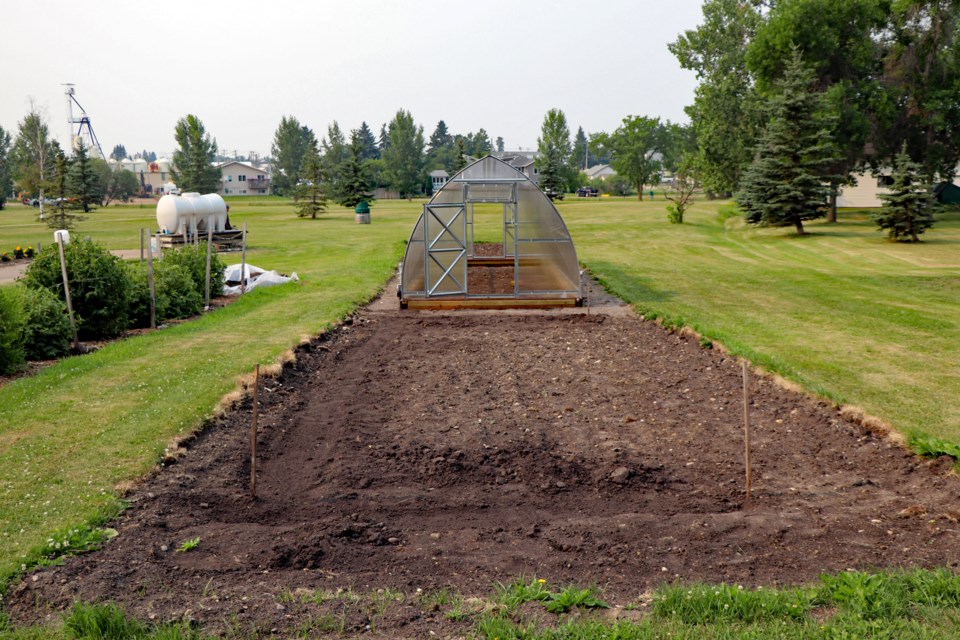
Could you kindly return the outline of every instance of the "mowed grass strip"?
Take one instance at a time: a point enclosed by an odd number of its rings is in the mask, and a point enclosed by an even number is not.
[[[230,305],[194,320],[139,337],[116,342],[90,355],[66,359],[31,376],[0,387],[0,583],[48,547],[48,539],[84,522],[96,522],[116,509],[116,485],[144,474],[154,465],[171,439],[195,430],[209,416],[220,399],[237,386],[238,377],[251,372],[255,363],[272,363],[304,337],[321,333],[376,293],[395,268],[419,210],[418,203],[397,202],[374,207],[374,225],[355,225],[352,213],[339,207],[319,220],[296,219],[291,205],[263,206],[244,213],[242,204],[232,208],[231,221],[236,225],[247,221],[251,245],[247,261],[262,267],[298,273],[301,283],[251,292]],[[110,207],[92,214],[74,233],[88,235],[110,247],[131,249],[139,246],[139,228],[154,223],[154,210]],[[50,234],[32,220],[32,211],[15,209],[0,216],[0,247],[10,243],[21,228],[30,228],[36,237]],[[239,254],[226,254],[225,262],[239,261]]]
[[[955,364],[960,356],[960,214],[945,213],[917,245],[887,241],[864,212],[841,211],[839,224],[808,223],[809,237],[798,237],[788,229],[759,229],[745,226],[739,217],[725,217],[723,203],[699,201],[688,214],[685,225],[667,224],[663,200],[650,202],[566,203],[559,206],[575,239],[579,257],[610,289],[648,316],[659,317],[671,324],[685,325],[758,364],[838,402],[859,406],[907,435],[928,434],[960,443],[960,371]]]

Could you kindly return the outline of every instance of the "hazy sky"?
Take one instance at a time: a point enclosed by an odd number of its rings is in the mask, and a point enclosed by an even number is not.
[[[492,139],[502,135],[509,149],[534,147],[545,112],[552,107],[564,110],[573,133],[579,125],[587,132],[612,131],[626,115],[657,116],[677,122],[688,121],[682,108],[693,100],[694,76],[680,67],[665,45],[701,21],[701,0],[475,0],[471,1],[275,0],[216,2],[205,0],[96,0],[84,3],[58,0],[4,1],[0,42],[0,126],[14,134],[31,98],[45,111],[52,131],[62,142],[69,131],[62,83],[73,83],[106,154],[119,142],[131,153],[145,149],[165,154],[174,148],[173,129],[178,118],[195,113],[225,151],[268,153],[280,117],[290,114],[322,136],[335,118],[346,132],[366,121],[375,132],[401,108],[409,110],[428,136],[441,118],[454,134],[486,129]]]

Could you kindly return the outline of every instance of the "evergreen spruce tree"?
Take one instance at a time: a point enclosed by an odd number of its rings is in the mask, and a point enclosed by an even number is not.
[[[564,113],[558,109],[550,109],[545,116],[541,129],[541,136],[537,139],[539,155],[535,161],[535,165],[539,171],[539,188],[552,199],[557,198],[562,199],[568,185],[570,159],[572,154],[572,149],[569,130]]]
[[[377,140],[372,131],[364,120],[359,129],[359,134],[362,146],[362,151],[361,160],[373,160],[380,157],[380,149],[379,151]]]
[[[889,192],[878,195],[884,204],[873,217],[880,229],[887,230],[889,238],[896,241],[919,242],[919,235],[934,225],[933,200],[930,184],[926,181],[922,166],[910,159],[905,141],[895,160],[892,176],[893,182],[889,187]]]
[[[383,152],[389,145],[389,139],[388,128],[385,122],[381,127],[380,133],[377,146],[381,158],[383,153]]]
[[[457,136],[455,146],[456,154],[452,168],[451,174],[455,174],[461,171],[466,167],[467,163],[465,151],[465,142],[462,136]]]
[[[300,181],[294,189],[294,200],[298,217],[310,217],[314,219],[326,209],[327,199],[326,195],[327,183],[325,172],[325,164],[321,158],[315,145],[310,145],[304,155],[300,170]]]
[[[804,234],[803,222],[824,217],[828,212],[829,167],[837,158],[830,134],[831,122],[824,109],[822,95],[811,90],[813,80],[812,73],[803,66],[799,53],[795,50],[792,60],[787,64],[783,78],[776,86],[778,91],[767,100],[768,122],[756,147],[754,160],[743,176],[740,187],[735,197],[748,223],[773,226],[794,226],[800,235]]]
[[[98,173],[90,159],[85,145],[81,140],[76,149],[76,154],[70,166],[67,178],[67,187],[70,195],[73,199],[72,206],[77,209],[81,209],[84,213],[88,213],[96,208],[102,198],[102,190]]]
[[[368,167],[364,163],[363,155],[365,146],[364,136],[362,130],[354,130],[351,134],[351,142],[348,148],[348,157],[342,168],[340,192],[335,200],[341,205],[350,208],[356,207],[359,203],[364,201],[368,203],[372,201],[373,197],[369,191],[370,179]]]
[[[70,194],[69,183],[70,165],[58,144],[54,143],[53,149],[54,157],[52,178],[46,185],[48,189],[47,193],[54,199],[53,211],[48,213],[44,219],[50,228],[57,230],[61,229],[72,230],[78,222],[84,220],[84,216],[71,213],[67,200]]]

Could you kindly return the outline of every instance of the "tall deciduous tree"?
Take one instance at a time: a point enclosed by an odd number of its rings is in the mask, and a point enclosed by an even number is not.
[[[805,68],[799,54],[795,51],[781,81],[776,84],[776,93],[768,99],[769,119],[758,144],[755,159],[745,174],[736,197],[748,223],[775,226],[794,226],[800,235],[804,234],[803,221],[820,218],[826,215],[828,190],[826,186],[831,177],[828,169],[837,159],[830,135],[832,120],[825,112],[823,95],[812,90],[813,74]]]
[[[550,109],[545,116],[541,128],[541,134],[537,141],[539,154],[535,161],[540,176],[539,183],[540,188],[551,198],[564,193],[568,185],[570,174],[570,162],[572,154],[572,148],[569,129],[565,115],[561,109]]]
[[[661,163],[658,155],[661,129],[659,118],[652,118],[641,116],[627,116],[613,133],[603,137],[598,137],[597,141],[611,153],[611,164],[618,174],[626,178],[638,194],[638,199],[643,200],[643,185],[651,184],[661,169]]]
[[[385,178],[393,189],[397,190],[402,197],[410,198],[418,193],[422,183],[424,162],[424,139],[422,126],[416,125],[410,111],[399,110],[389,125],[387,146],[382,152]]]
[[[293,116],[283,116],[274,135],[271,151],[274,161],[275,170],[272,179],[272,189],[275,194],[285,196],[291,194],[299,179],[302,160],[308,148],[316,146],[317,141],[312,129],[302,124]]]
[[[81,140],[75,149],[75,154],[68,172],[67,185],[75,207],[87,213],[96,208],[102,197],[102,191],[99,176],[87,152],[87,147]]]
[[[55,159],[55,151],[54,144],[50,137],[48,127],[43,116],[35,106],[31,104],[30,111],[18,125],[18,133],[11,153],[13,177],[21,189],[31,194],[39,194],[39,217],[42,221],[45,217],[44,190],[54,167]]]
[[[6,200],[12,189],[12,179],[10,150],[11,148],[11,135],[0,126],[0,211],[5,207]]]
[[[175,167],[171,174],[179,189],[184,192],[214,193],[220,187],[221,169],[213,165],[217,152],[217,143],[206,131],[204,125],[197,116],[190,114],[178,121],[175,127],[175,137],[178,147],[173,154],[173,163]]]
[[[873,217],[880,228],[886,230],[889,238],[898,241],[919,242],[919,235],[934,224],[932,191],[921,164],[912,161],[908,154],[905,141],[895,161],[892,176],[893,183],[888,187],[889,191],[879,195],[884,204]]]
[[[684,68],[695,71],[699,84],[695,90],[694,104],[686,109],[696,133],[699,149],[698,164],[704,186],[710,192],[720,194],[732,193],[738,186],[742,172],[750,163],[761,120],[760,102],[756,97],[753,78],[745,62],[747,48],[763,19],[761,9],[766,0],[705,0],[702,9],[704,20],[696,29],[687,31],[668,47]]]
[[[294,191],[294,198],[298,216],[315,218],[326,209],[327,192],[326,166],[321,158],[315,145],[310,145],[304,154],[300,172],[300,179]]]
[[[90,158],[91,163],[98,175],[101,186],[101,206],[106,206],[115,200],[125,202],[140,191],[140,185],[135,173],[119,167],[113,167],[108,163],[98,158]]]
[[[883,62],[885,70],[886,101],[876,117],[877,129],[874,141],[882,158],[890,158],[899,150],[903,141],[907,142],[910,156],[920,162],[929,179],[936,177],[947,182],[954,175],[960,156],[960,63],[960,0],[901,0],[892,4],[889,25],[883,34],[886,50]]]

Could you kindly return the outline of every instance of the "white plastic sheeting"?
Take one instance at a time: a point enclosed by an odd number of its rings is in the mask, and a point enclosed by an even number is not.
[[[285,276],[275,271],[268,271],[247,263],[244,272],[246,279],[246,291],[261,287],[272,286],[300,281],[296,272],[290,276]],[[224,295],[239,295],[241,291],[241,264],[234,264],[224,268]]]

